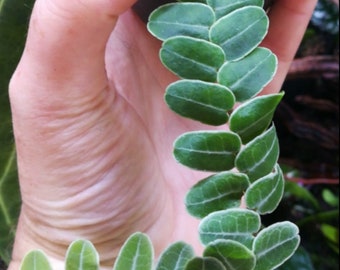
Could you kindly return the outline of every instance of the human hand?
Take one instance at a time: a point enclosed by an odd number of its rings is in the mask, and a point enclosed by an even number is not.
[[[25,51],[10,84],[10,94],[17,151],[20,183],[23,205],[17,230],[13,258],[9,270],[18,269],[23,256],[31,249],[43,249],[51,259],[54,269],[63,269],[63,261],[67,247],[74,239],[83,238],[90,240],[99,252],[103,269],[111,269],[115,258],[122,244],[131,233],[141,231],[149,234],[158,255],[166,246],[181,239],[192,245],[199,255],[202,248],[197,235],[198,221],[187,214],[183,202],[184,196],[190,187],[206,174],[185,168],[175,162],[172,156],[172,144],[177,137],[186,131],[209,128],[195,122],[181,118],[170,111],[163,101],[164,90],[169,83],[178,80],[159,62],[158,53],[161,44],[148,33],[145,26],[130,9],[134,0],[95,1],[37,0],[32,14]],[[276,76],[262,93],[278,92],[281,86],[308,23],[316,0],[277,0],[270,13],[270,30],[263,45],[271,49],[279,58],[279,68]]]

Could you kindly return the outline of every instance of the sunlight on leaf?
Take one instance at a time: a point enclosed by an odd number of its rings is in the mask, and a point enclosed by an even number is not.
[[[77,240],[72,242],[67,251],[66,255],[65,270],[99,270],[99,256],[94,246],[90,241],[84,240]]]
[[[21,264],[20,269],[21,270],[52,270],[52,268],[44,252],[40,250],[33,250],[26,254]]]
[[[153,254],[153,249],[151,241],[147,235],[139,232],[138,232],[131,235],[126,241],[120,251],[117,259],[115,262],[113,270],[152,270]]]

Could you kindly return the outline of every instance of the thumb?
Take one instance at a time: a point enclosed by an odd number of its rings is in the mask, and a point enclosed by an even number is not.
[[[50,0],[37,0],[33,9],[30,22],[26,45],[22,58],[18,67],[19,71],[14,74],[14,81],[20,81],[24,83],[25,90],[29,91],[28,77],[30,83],[34,84],[34,93],[40,97],[47,96],[50,98],[56,95],[61,96],[63,91],[68,91],[68,96],[72,95],[71,88],[77,98],[77,88],[81,91],[81,95],[86,95],[86,89],[98,89],[99,84],[106,83],[106,78],[104,60],[105,46],[109,36],[113,29],[117,20],[118,16],[126,10],[133,4],[134,0],[60,0],[56,1]],[[85,77],[90,84],[84,89],[81,83]],[[57,92],[53,84],[58,84],[59,88]],[[40,88],[44,93],[39,92]],[[48,92],[53,90],[53,94]]]

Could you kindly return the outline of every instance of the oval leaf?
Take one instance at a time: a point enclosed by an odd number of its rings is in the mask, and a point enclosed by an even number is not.
[[[204,179],[192,187],[188,193],[185,200],[186,207],[189,213],[195,217],[202,218],[215,211],[224,210],[228,208],[237,207],[240,205],[242,196],[249,185],[248,177],[244,174],[233,172],[221,172],[223,173],[216,174]]]
[[[193,259],[186,265],[185,270],[207,270],[211,269],[212,270],[226,270],[226,269],[222,263],[217,259],[212,257],[196,257]]]
[[[80,270],[84,269],[89,270],[99,270],[99,256],[94,246],[90,241],[84,240],[77,240],[72,242],[68,249],[66,254],[65,265],[65,270]]]
[[[235,95],[237,101],[244,101],[253,97],[261,91],[272,79],[276,72],[278,60],[276,56],[268,49],[259,47],[244,58],[239,61],[233,62],[226,62],[221,68],[218,73],[218,82],[228,87]]]
[[[274,172],[271,173],[259,179],[252,184],[247,190],[245,194],[245,199],[247,207],[256,211],[261,215],[270,213],[274,211],[277,207],[281,200],[284,192],[284,179],[283,174],[278,164],[277,164]]]
[[[257,261],[256,266],[254,270],[269,270],[274,269],[282,264],[292,256],[298,247],[300,242],[299,230],[296,225],[287,221],[276,223],[260,231],[256,237],[253,244],[253,250],[256,256]]]
[[[199,79],[205,81],[215,82],[217,77],[217,70],[221,67],[225,60],[225,57],[222,49],[218,46],[210,42],[200,39],[193,38],[189,37],[179,36],[170,38],[163,42],[160,52],[160,57],[163,64],[172,72],[182,78],[189,79]]]
[[[206,171],[223,171],[231,169],[234,167],[235,158],[241,146],[241,141],[237,134],[229,132],[215,131],[199,131],[197,132],[192,132],[186,133],[177,138],[174,144],[174,155],[177,161],[184,165],[194,169]]]
[[[153,254],[153,250],[151,242],[148,236],[142,233],[138,232],[131,235],[126,241],[120,251],[117,259],[115,262],[113,270],[151,270],[152,268]]]
[[[33,250],[26,254],[21,264],[20,269],[21,270],[52,270],[52,268],[44,252],[40,250]]]
[[[254,269],[255,264],[256,260],[255,256],[252,251],[247,248],[247,247],[236,241],[230,240],[217,240],[212,243],[208,245],[204,251],[204,256],[213,257],[219,260],[224,265],[226,269],[241,270],[250,270]],[[213,269],[212,267],[207,269]]]
[[[241,138],[243,143],[246,144],[257,136],[264,132],[268,127],[272,121],[275,110],[277,106],[283,97],[283,93],[278,93],[280,94],[275,94],[259,96],[252,99],[242,104],[236,108],[233,112],[230,117],[229,126],[232,131],[238,134]]]
[[[161,40],[164,40],[174,36],[189,36],[209,40],[209,29],[215,20],[215,16],[213,10],[207,5],[199,3],[172,3],[163,5],[152,12],[149,17],[149,21],[147,25],[148,30],[156,37]]]
[[[212,242],[219,239],[232,240],[238,241],[249,248],[251,247],[254,238],[253,234],[259,230],[261,225],[260,218],[259,214],[251,210],[238,208],[235,208],[222,211],[218,211],[211,214],[204,218],[201,222],[199,226],[199,233],[201,241],[205,246]]]
[[[194,252],[191,246],[183,242],[178,242],[169,246],[161,255],[159,261],[157,265],[156,270],[184,270],[187,264],[194,256]]]
[[[216,19],[218,19],[228,14],[233,11],[242,7],[250,6],[251,5],[256,6],[263,7],[264,1],[265,0],[207,0],[207,4],[212,7],[215,13],[216,17]]]
[[[169,85],[166,91],[165,100],[170,108],[181,116],[186,117],[211,125],[220,125],[225,124],[228,120],[228,115],[227,111],[233,108],[235,102],[235,98],[232,92],[227,88],[219,84],[211,83],[195,80],[180,80]]]
[[[226,59],[228,61],[233,61],[241,59],[255,49],[261,42],[267,33],[269,24],[269,20],[265,12],[262,8],[254,6],[247,6],[236,10],[221,18],[214,23],[210,29],[210,40],[221,47],[225,53]]]
[[[273,169],[278,160],[279,154],[279,144],[274,125],[272,127],[262,134],[250,142],[241,150],[236,158],[235,163],[238,170],[248,175],[250,181],[252,182],[259,178],[264,176],[270,173]]]

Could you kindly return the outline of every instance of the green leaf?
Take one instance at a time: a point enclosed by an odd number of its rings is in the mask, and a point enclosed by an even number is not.
[[[66,270],[99,270],[99,256],[94,246],[90,241],[86,240],[78,239],[80,240],[73,241],[69,247],[66,254],[65,265]]]
[[[117,259],[115,262],[113,270],[152,270],[153,252],[152,243],[147,235],[139,232],[138,232],[131,235],[126,241],[120,251]]]
[[[237,9],[248,6],[252,5],[255,6],[263,7],[264,1],[265,0],[207,0],[207,4],[212,7],[215,13],[216,17],[216,19],[218,19]]]
[[[247,248],[247,247],[236,241],[230,240],[216,240],[208,245],[204,251],[204,256],[213,257],[217,258],[221,262],[222,262],[226,269],[239,270],[253,270],[256,262],[255,256],[252,251]]]
[[[226,269],[222,263],[217,259],[212,257],[196,257],[190,261],[189,262],[186,267],[185,270],[226,270]]]
[[[157,265],[156,270],[184,270],[186,265],[194,256],[194,252],[191,246],[183,242],[178,242],[169,246],[161,255]]]
[[[260,92],[272,79],[276,73],[278,60],[277,58],[269,49],[258,47],[243,59],[233,62],[226,62],[221,68],[218,73],[218,82],[226,86],[235,94],[236,100],[241,102],[250,99]]]
[[[10,79],[17,65],[22,53],[26,37],[28,20],[34,0],[1,0],[0,4],[0,102],[0,195],[0,257],[7,265],[11,258],[12,249],[16,227],[21,205],[21,200],[17,174],[15,148],[13,135],[11,113],[8,94],[8,88]]]
[[[272,121],[275,110],[277,106],[283,97],[283,92],[278,94],[273,94],[260,96],[253,98],[237,107],[233,112],[230,117],[229,124],[230,130],[238,134],[241,138],[243,143],[246,144],[257,136],[264,132],[268,127]]]
[[[189,79],[197,79],[205,81],[215,82],[217,77],[217,70],[221,67],[225,60],[225,56],[222,49],[218,46],[210,42],[200,39],[193,38],[189,37],[179,36],[170,38],[163,42],[160,52],[161,61],[170,71],[182,78]]]
[[[228,170],[234,167],[235,158],[241,146],[241,141],[237,134],[229,132],[219,131],[198,131],[196,132],[189,132],[184,134],[177,138],[174,144],[174,155],[177,161],[184,165],[194,169],[206,171],[223,171]]]
[[[3,154],[4,158],[1,158],[4,163],[0,174],[0,258],[9,263],[11,256],[11,251],[17,223],[21,202],[19,189],[19,185],[17,179],[16,154],[14,144],[9,144],[11,147],[11,151],[7,154],[7,147],[1,150],[2,152],[0,156]]]
[[[209,28],[215,21],[215,16],[213,10],[207,5],[199,3],[172,3],[163,5],[152,12],[149,17],[149,21],[147,25],[148,31],[161,40],[165,40],[171,37],[178,36],[189,36],[209,40]]]
[[[234,240],[250,248],[252,244],[254,238],[253,234],[259,231],[261,225],[260,218],[259,214],[251,210],[238,208],[234,208],[215,212],[205,217],[201,222],[199,226],[199,233],[201,241],[205,246],[212,242],[219,239]]]
[[[252,182],[259,178],[264,176],[271,172],[278,160],[279,154],[279,146],[278,139],[276,133],[275,127],[274,125],[264,133],[257,137],[246,145],[239,153],[235,161],[236,166],[240,172],[242,172],[248,175],[250,181]]]
[[[33,250],[29,252],[28,252],[23,259],[22,264],[21,262],[20,270],[52,270],[52,268],[44,252],[40,250]]]
[[[260,231],[256,237],[253,243],[253,250],[256,256],[257,261],[256,266],[254,270],[270,270],[276,268],[282,264],[292,256],[298,247],[300,242],[299,230],[296,225],[287,221],[276,223]]]
[[[241,59],[255,49],[261,42],[267,33],[269,24],[269,20],[265,12],[262,8],[254,6],[249,6],[237,9],[216,21],[210,28],[210,40],[221,47],[225,53],[227,61],[233,61]]]
[[[223,210],[234,207],[238,207],[241,203],[241,198],[249,185],[249,181],[247,175],[235,172],[223,172],[211,176],[199,182],[191,188],[186,197],[185,200],[186,207],[188,212],[195,217],[202,218],[215,211]]]
[[[310,203],[316,210],[320,210],[320,206],[317,198],[307,189],[303,186],[302,186],[298,183],[297,183],[290,181],[286,181],[285,184],[285,194],[289,195],[293,195],[298,198],[305,201],[306,202]]]
[[[280,270],[313,270],[316,268],[314,268],[310,257],[308,252],[301,246],[299,246],[295,253],[285,263],[278,268]]]
[[[252,184],[247,190],[245,194],[245,199],[247,207],[256,211],[261,215],[270,213],[274,211],[277,207],[281,200],[284,192],[284,179],[283,174],[278,164],[277,164],[274,172],[271,173],[259,179]]]
[[[195,80],[180,80],[169,85],[166,91],[165,100],[170,108],[181,116],[190,118],[211,125],[220,125],[225,124],[228,120],[228,115],[227,111],[233,108],[235,102],[235,98],[232,92],[227,88],[221,85],[215,83],[211,83]]]
[[[323,223],[320,227],[322,234],[330,241],[338,245],[339,243],[339,228],[334,226],[332,226],[328,224]]]

